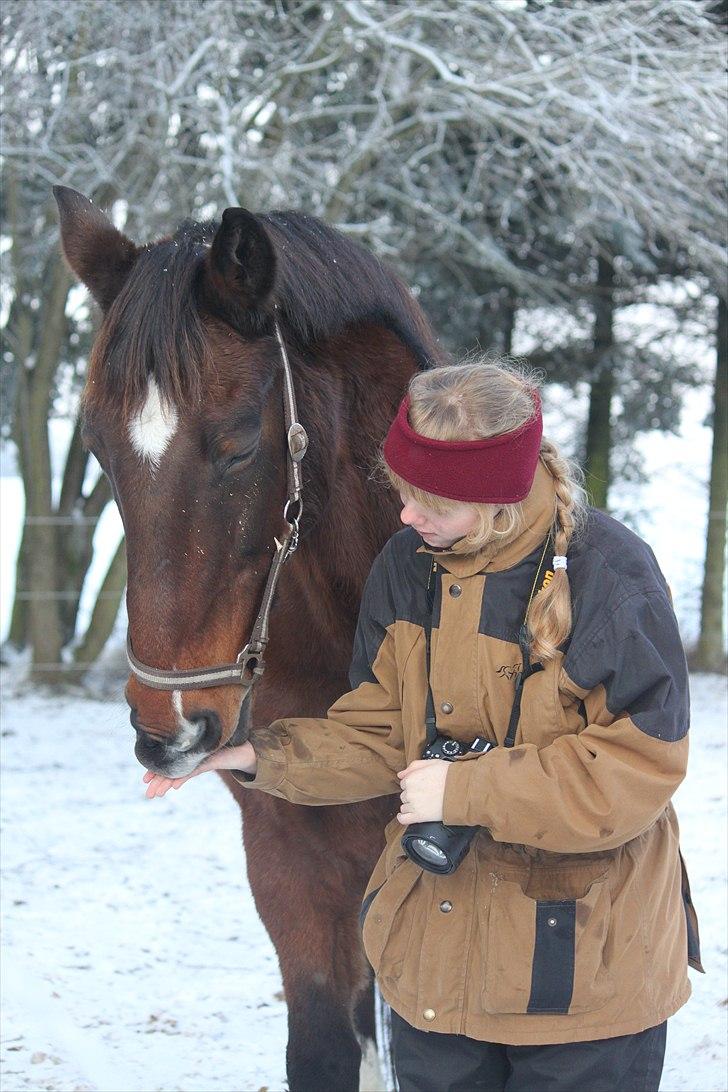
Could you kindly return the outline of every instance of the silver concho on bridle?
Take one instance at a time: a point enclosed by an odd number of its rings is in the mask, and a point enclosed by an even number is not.
[[[308,448],[309,440],[307,432],[297,418],[297,409],[291,367],[277,318],[274,318],[274,327],[283,366],[284,410],[287,440],[287,497],[283,510],[285,529],[281,540],[275,538],[275,554],[271,564],[260,608],[249,639],[233,663],[182,671],[157,669],[139,661],[133,653],[130,637],[127,630],[127,659],[132,674],[146,686],[160,690],[186,690],[208,688],[224,685],[238,685],[244,689],[243,700],[265,670],[264,654],[269,638],[269,618],[277,584],[283,565],[298,547],[303,509],[301,463]]]

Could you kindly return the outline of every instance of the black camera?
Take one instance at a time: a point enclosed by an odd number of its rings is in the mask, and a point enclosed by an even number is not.
[[[402,838],[402,846],[408,857],[421,868],[436,874],[449,874],[455,871],[463,859],[478,828],[470,826],[447,826],[442,821],[410,824]],[[469,752],[484,754],[497,745],[478,737],[472,744],[467,745],[438,733],[432,741],[426,745],[422,755],[422,759],[437,759],[451,761]]]

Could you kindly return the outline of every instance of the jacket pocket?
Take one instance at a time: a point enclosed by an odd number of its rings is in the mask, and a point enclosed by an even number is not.
[[[687,958],[689,966],[705,974],[701,959],[700,940],[697,914],[693,905],[689,881],[685,861],[680,851],[681,877],[681,886],[683,905],[685,914],[687,931]]]
[[[580,898],[536,898],[526,895],[521,884],[491,873],[492,883],[485,930],[483,999],[485,1011],[494,1014],[573,1014],[599,1010],[615,993],[613,977],[603,962],[612,905],[605,878],[591,880]]]
[[[363,901],[358,916],[360,931],[363,930],[365,919],[370,906],[373,901],[381,889],[382,884],[367,895]]]
[[[401,971],[413,923],[413,916],[405,906],[422,874],[421,870],[407,858],[403,858],[386,881],[368,896],[363,905],[360,920],[362,924],[362,940],[367,957],[376,974],[384,973],[386,977],[396,979]]]

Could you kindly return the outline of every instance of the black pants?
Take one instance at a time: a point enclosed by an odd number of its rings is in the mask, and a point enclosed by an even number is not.
[[[460,1035],[420,1031],[414,1028],[392,1010],[392,1049],[400,1092],[658,1092],[666,1041],[666,1022],[637,1034],[583,1042],[534,1046],[516,1046],[483,1042]]]

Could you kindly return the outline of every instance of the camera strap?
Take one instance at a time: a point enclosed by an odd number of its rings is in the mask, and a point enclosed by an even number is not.
[[[531,664],[528,629],[528,616],[534,596],[553,579],[553,572],[549,566],[552,538],[550,532],[545,542],[530,594],[523,622],[519,628],[518,641],[522,659],[521,668],[516,679],[515,693],[510,715],[508,728],[503,745],[508,748],[513,747],[520,717],[522,695],[525,682],[532,675],[545,669],[542,663]]]
[[[432,621],[436,591],[441,582],[441,570],[434,558],[432,556],[427,585],[427,611],[424,624],[427,692],[425,719],[426,735],[426,741],[428,746],[434,742],[438,734],[434,701],[430,681],[431,653],[431,639]]]
[[[532,675],[544,669],[544,665],[540,663],[531,664],[527,624],[529,610],[534,597],[554,577],[550,567],[549,544],[553,541],[550,533],[545,540],[539,564],[533,582],[524,618],[519,630],[518,641],[523,663],[516,679],[515,694],[504,744],[507,748],[513,746],[520,717],[521,701],[525,681]],[[431,655],[431,635],[435,598],[441,585],[441,568],[432,555],[427,584],[427,611],[424,624],[427,691],[425,721],[427,746],[433,744],[438,735],[435,707],[430,681]],[[479,737],[471,746],[472,751],[486,751],[493,745]]]

